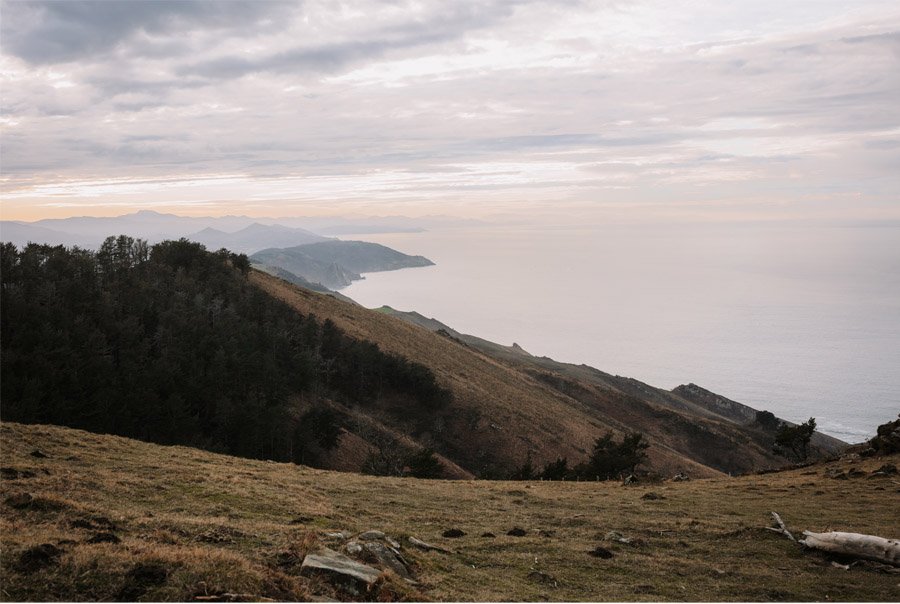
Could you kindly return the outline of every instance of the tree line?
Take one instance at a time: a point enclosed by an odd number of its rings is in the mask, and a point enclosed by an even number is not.
[[[181,239],[150,246],[142,240],[123,236],[108,238],[97,251],[33,244],[20,249],[9,243],[0,244],[0,391],[3,420],[57,424],[166,444],[183,444],[246,457],[310,463],[338,442],[342,416],[321,403],[325,398],[365,406],[384,396],[399,397],[422,409],[435,409],[449,402],[450,394],[426,367],[380,350],[376,344],[348,337],[333,322],[303,315],[248,283],[248,257],[225,250],[209,252],[200,244]]]

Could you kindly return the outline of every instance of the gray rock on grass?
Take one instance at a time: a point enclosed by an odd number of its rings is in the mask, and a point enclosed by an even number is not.
[[[327,548],[313,554],[306,555],[301,565],[300,574],[304,576],[322,575],[328,578],[333,584],[355,594],[364,593],[380,576],[380,571],[370,566],[355,561],[350,558]]]

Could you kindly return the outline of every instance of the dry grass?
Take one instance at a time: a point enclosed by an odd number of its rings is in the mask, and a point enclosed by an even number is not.
[[[228,457],[180,447],[165,447],[56,427],[2,424],[2,467],[34,472],[33,477],[2,480],[0,500],[24,491],[35,498],[24,510],[2,503],[2,597],[8,600],[189,600],[198,595],[230,592],[279,599],[340,596],[327,583],[298,576],[302,555],[323,544],[339,549],[340,543],[325,536],[331,530],[381,529],[404,542],[409,534],[453,551],[452,555],[404,548],[420,582],[414,589],[387,575],[372,599],[495,600],[897,600],[900,577],[861,567],[841,571],[820,555],[802,551],[781,536],[764,530],[771,510],[779,511],[792,530],[846,530],[898,538],[898,477],[834,480],[825,474],[830,467],[856,467],[868,473],[888,459],[833,463],[784,473],[627,487],[608,483],[441,481],[366,477]],[[41,544],[53,544],[61,553],[42,568],[20,568],[23,552]],[[117,535],[121,543],[87,543],[92,536],[106,531]],[[608,531],[617,531],[635,540],[630,546],[605,540]],[[587,555],[599,544],[614,553],[608,560]],[[468,533],[460,539],[445,539],[440,534],[454,526]],[[524,538],[505,535],[513,526],[528,530]],[[663,498],[643,499],[648,490]],[[38,448],[47,458],[30,455]]]

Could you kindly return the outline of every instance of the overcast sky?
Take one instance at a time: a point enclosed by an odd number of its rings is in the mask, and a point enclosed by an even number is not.
[[[900,220],[900,4],[895,0],[767,0],[491,2],[179,2],[133,0],[128,2],[3,2],[0,34],[2,86],[2,218],[30,220],[53,216],[121,214],[138,208],[194,214],[300,215],[329,213],[490,215],[496,213],[585,215],[614,218]]]

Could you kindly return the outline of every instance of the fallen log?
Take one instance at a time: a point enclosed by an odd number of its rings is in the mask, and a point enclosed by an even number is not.
[[[876,536],[843,532],[816,533],[808,531],[803,531],[804,538],[798,542],[809,548],[825,551],[830,553],[846,555],[888,564],[895,566],[900,566],[900,541]]]

